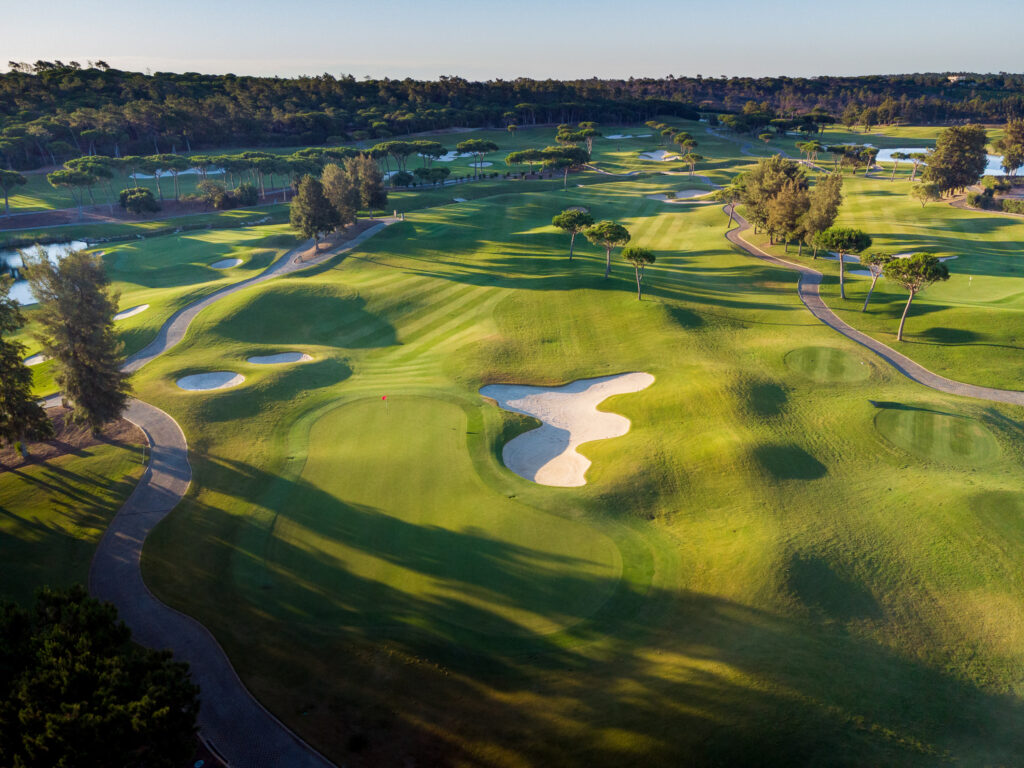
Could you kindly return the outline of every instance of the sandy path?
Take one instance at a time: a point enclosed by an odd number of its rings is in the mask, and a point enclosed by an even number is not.
[[[580,380],[555,388],[520,385],[487,385],[480,390],[480,394],[495,400],[503,409],[532,416],[543,422],[541,427],[517,436],[503,447],[503,461],[509,469],[526,479],[549,486],[572,487],[586,485],[585,474],[592,462],[576,450],[582,443],[621,436],[629,431],[630,421],[621,415],[597,410],[597,406],[610,396],[635,392],[645,389],[655,381],[649,373],[634,372],[598,378]]]

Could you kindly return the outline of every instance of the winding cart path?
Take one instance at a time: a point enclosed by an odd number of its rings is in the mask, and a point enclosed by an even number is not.
[[[253,697],[233,669],[229,659],[212,634],[198,621],[161,603],[143,582],[140,561],[143,545],[150,532],[180,502],[192,482],[186,437],[173,417],[150,404],[133,398],[124,416],[143,430],[149,443],[149,465],[137,487],[113,519],[98,546],[90,567],[89,590],[96,598],[112,602],[138,642],[150,648],[171,649],[176,659],[189,663],[192,676],[201,689],[200,732],[205,742],[231,766],[252,767],[322,768],[334,765],[291,731]],[[183,340],[190,323],[202,310],[228,295],[268,280],[315,265],[354,248],[395,221],[388,218],[355,237],[308,258],[311,241],[287,253],[258,276],[227,287],[178,311],[162,326],[153,342],[127,360],[124,369],[133,373]]]

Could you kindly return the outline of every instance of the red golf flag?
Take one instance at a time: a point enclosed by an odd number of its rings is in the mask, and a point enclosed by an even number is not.
[[[382,400],[387,400],[387,395],[383,395],[382,398]]]

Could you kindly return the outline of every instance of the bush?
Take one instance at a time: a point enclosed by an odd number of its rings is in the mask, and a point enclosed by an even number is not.
[[[1019,214],[1024,214],[1024,200],[1019,200],[1003,199],[1001,202],[1001,207],[1004,212]]]
[[[391,176],[390,180],[392,187],[408,186],[414,181],[413,176],[409,173],[403,171],[399,171]]]
[[[123,189],[119,196],[119,200],[121,207],[133,214],[152,213],[160,210],[160,206],[154,197],[153,192],[147,188],[140,187]]]
[[[994,193],[999,192],[1006,192],[1010,190],[1011,186],[1010,181],[1003,177],[985,176],[981,180],[981,184],[985,190],[990,190]]]
[[[258,192],[255,186],[249,182],[241,183],[232,194],[235,199],[237,206],[242,207],[255,206],[258,202]]]

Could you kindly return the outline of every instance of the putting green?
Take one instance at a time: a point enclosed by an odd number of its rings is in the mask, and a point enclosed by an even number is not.
[[[874,418],[876,429],[890,442],[900,448],[920,457],[952,464],[978,466],[988,464],[1000,456],[999,443],[986,427],[973,418],[908,407],[904,408],[883,408]]]
[[[380,399],[364,399],[332,410],[318,420],[310,431],[308,457],[300,480],[275,521],[266,565],[277,577],[273,588],[277,599],[308,616],[336,625],[356,623],[383,626],[411,623],[429,631],[449,634],[451,623],[481,634],[510,636],[551,633],[582,620],[598,609],[615,589],[622,566],[618,549],[611,539],[591,526],[539,511],[491,492],[474,473],[466,445],[467,415],[458,405],[423,397],[397,397],[387,407]]]
[[[858,382],[867,379],[871,372],[871,367],[853,355],[839,348],[820,346],[812,346],[795,349],[786,354],[785,361],[789,368],[819,382]]]

